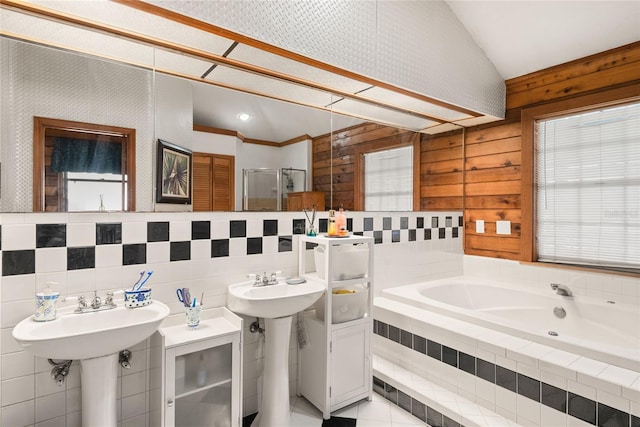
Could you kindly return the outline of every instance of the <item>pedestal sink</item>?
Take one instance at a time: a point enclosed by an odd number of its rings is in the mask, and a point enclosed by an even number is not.
[[[144,340],[156,331],[162,321],[169,313],[169,308],[158,300],[149,305],[136,308],[126,308],[122,306],[105,310],[79,314],[72,312],[76,307],[66,307],[58,310],[58,315],[55,320],[47,322],[36,322],[31,316],[21,321],[13,330],[13,336],[24,349],[36,356],[58,360],[79,360],[81,371],[82,405],[82,426],[92,426],[115,427],[117,423],[116,406],[116,391],[118,356],[119,352]]]
[[[288,426],[290,413],[289,408],[289,391],[288,352],[292,320],[292,315],[307,308],[318,300],[326,288],[323,283],[310,281],[295,285],[289,285],[283,282],[273,285],[257,286],[251,281],[228,286],[227,304],[228,308],[237,313],[255,317],[261,317],[265,319],[265,345],[262,399],[258,415],[250,427],[265,427]]]

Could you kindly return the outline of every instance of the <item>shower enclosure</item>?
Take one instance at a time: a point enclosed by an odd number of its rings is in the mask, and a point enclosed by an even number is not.
[[[301,169],[288,168],[274,169],[243,169],[243,211],[287,211],[287,197],[289,192],[298,192],[306,190],[306,171]]]

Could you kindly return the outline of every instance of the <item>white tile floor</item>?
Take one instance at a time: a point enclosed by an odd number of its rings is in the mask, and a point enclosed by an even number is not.
[[[419,426],[423,427],[427,425],[399,407],[391,403],[376,393],[373,393],[373,397],[372,401],[362,400],[340,410],[334,412],[331,416],[338,417],[352,418],[357,420],[356,427],[415,427]],[[320,427],[322,424],[322,413],[310,403],[304,397],[292,398],[290,425],[293,427]]]

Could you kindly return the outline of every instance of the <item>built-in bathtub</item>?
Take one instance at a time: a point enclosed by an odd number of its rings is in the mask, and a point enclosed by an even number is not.
[[[390,299],[480,325],[556,348],[635,371],[640,371],[640,311],[637,307],[614,302],[607,302],[581,296],[560,296],[551,289],[544,293],[462,276],[383,290],[382,296]],[[555,312],[565,312],[565,317],[559,317]]]
[[[640,311],[637,306],[617,301],[607,302],[588,297],[559,295],[550,287],[536,288],[462,276],[383,290],[374,301],[373,351],[374,355],[374,389],[392,402],[422,419],[424,406],[435,417],[429,425],[450,425],[442,420],[453,419],[452,426],[489,427],[510,424],[545,427],[555,426],[640,426],[640,322]]]

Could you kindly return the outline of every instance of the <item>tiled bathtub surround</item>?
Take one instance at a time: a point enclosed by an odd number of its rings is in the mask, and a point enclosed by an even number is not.
[[[382,298],[378,298],[374,310],[374,352],[381,357],[492,411],[520,424],[528,426],[640,426],[640,372],[630,371],[534,343],[529,343],[501,333]]]
[[[607,301],[634,305],[640,308],[640,278],[618,275],[552,267],[546,267],[542,264],[522,264],[514,261],[476,256],[464,255],[464,271],[465,275],[507,283],[516,283],[520,286],[530,287],[545,292],[549,292],[551,283],[557,283],[567,285],[575,295],[587,296]]]
[[[240,213],[136,213],[0,214],[1,274],[0,284],[2,373],[0,392],[0,425],[34,425],[38,424],[76,426],[80,424],[80,391],[78,366],[74,365],[72,375],[63,389],[58,389],[49,376],[50,368],[46,360],[27,356],[10,336],[13,326],[33,312],[34,294],[44,288],[46,282],[57,282],[52,287],[65,295],[86,294],[130,287],[143,269],[155,272],[149,283],[153,289],[153,297],[167,304],[175,314],[184,309],[175,296],[175,288],[187,286],[196,294],[205,293],[205,308],[226,305],[226,286],[246,279],[246,274],[282,270],[285,275],[297,274],[297,236],[306,230],[303,213]],[[460,275],[462,271],[462,216],[456,212],[375,213],[347,212],[352,231],[376,238],[375,268],[376,287],[383,288],[411,282]],[[123,371],[119,383],[119,419],[126,426],[149,426],[148,362],[150,350],[144,341],[134,349],[133,370]],[[259,377],[261,373],[262,339],[247,332],[249,323],[255,319],[246,319],[244,367],[244,414],[257,411]],[[290,350],[291,391],[295,393],[296,353],[293,345]],[[308,265],[313,265],[313,251],[307,251]]]

